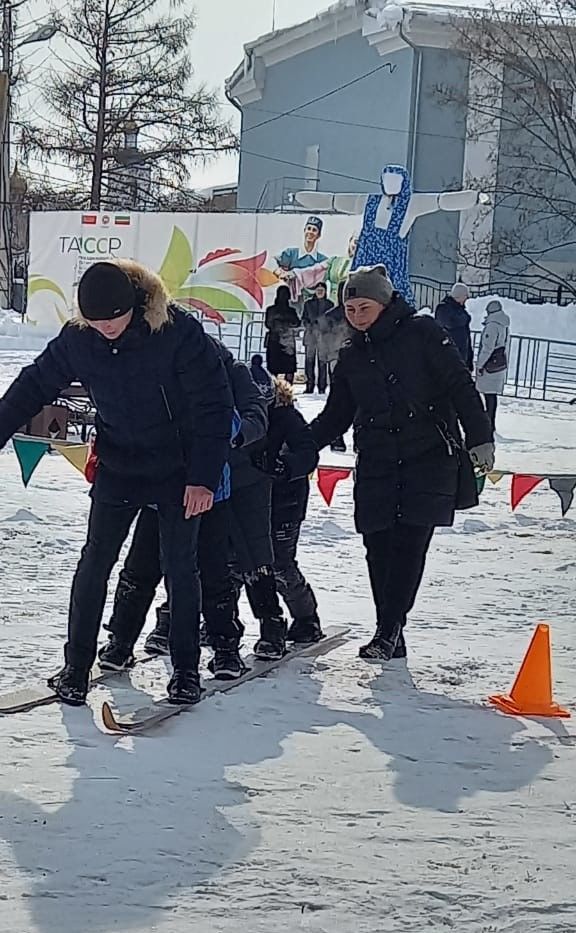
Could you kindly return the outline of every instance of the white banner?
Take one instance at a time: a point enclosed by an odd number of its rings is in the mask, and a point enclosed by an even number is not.
[[[218,324],[231,325],[235,319],[250,317],[272,302],[276,288],[283,282],[289,285],[293,301],[301,301],[310,295],[318,282],[325,281],[335,301],[338,284],[347,274],[352,241],[360,226],[360,218],[331,215],[309,218],[304,214],[285,214],[143,213],[125,214],[84,212],[40,212],[31,216],[31,249],[27,321],[40,334],[54,334],[74,314],[75,292],[81,274],[93,262],[118,258],[131,258],[139,261],[160,274],[175,300]]]

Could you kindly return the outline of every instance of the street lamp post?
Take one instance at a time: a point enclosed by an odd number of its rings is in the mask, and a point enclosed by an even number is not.
[[[1,160],[0,169],[0,298],[4,307],[11,307],[13,270],[12,265],[12,222],[10,191],[11,114],[11,89],[13,82],[13,52],[24,45],[48,41],[57,33],[58,27],[53,23],[48,23],[25,35],[19,40],[15,41],[13,12],[15,7],[12,0],[2,0],[2,44],[1,48],[2,70],[0,76],[0,136],[1,140],[0,155]]]

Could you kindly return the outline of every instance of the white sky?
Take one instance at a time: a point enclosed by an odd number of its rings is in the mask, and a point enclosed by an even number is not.
[[[238,122],[238,113],[225,99],[223,93],[224,81],[242,60],[243,45],[272,29],[274,0],[192,0],[197,14],[197,27],[190,43],[192,58],[198,80],[220,90],[225,104],[222,113]],[[55,39],[49,44],[22,48],[21,53],[27,59],[26,64],[33,67],[31,76],[30,107],[42,111],[41,98],[42,71],[49,66],[51,54],[66,56],[66,48],[60,40]],[[276,0],[275,8],[276,28],[282,28],[310,18],[330,4],[331,0]],[[191,186],[197,188],[227,183],[237,179],[237,157],[224,157],[205,168],[195,170],[191,177]],[[20,12],[18,20],[18,36],[25,35],[30,29],[30,22],[45,21],[53,4],[43,0],[32,0]],[[58,166],[53,169],[54,176],[64,177],[68,174],[65,168]],[[55,8],[64,9],[67,0],[55,0]]]

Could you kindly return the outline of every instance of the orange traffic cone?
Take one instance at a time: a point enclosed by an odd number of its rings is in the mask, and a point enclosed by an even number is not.
[[[489,697],[489,701],[503,712],[512,715],[544,717],[570,717],[571,713],[552,700],[552,685],[550,631],[548,624],[538,624],[513,686],[510,695],[494,695]]]

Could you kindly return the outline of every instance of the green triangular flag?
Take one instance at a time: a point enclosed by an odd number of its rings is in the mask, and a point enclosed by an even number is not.
[[[484,489],[486,481],[486,474],[476,475],[476,481],[477,491],[479,496],[481,495]]]
[[[18,438],[13,438],[13,445],[20,467],[23,483],[26,488],[36,468],[44,455],[50,448],[49,444],[41,441]]]

